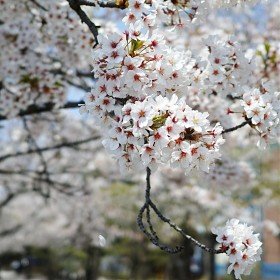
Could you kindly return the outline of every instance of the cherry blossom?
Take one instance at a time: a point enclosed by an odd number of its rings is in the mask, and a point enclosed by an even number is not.
[[[200,181],[207,181],[207,187],[212,186],[210,191],[197,187],[187,190],[183,197],[201,195],[201,205],[206,204],[214,209],[216,201],[222,201],[223,197],[218,194],[214,186],[223,182],[224,192],[238,189],[237,185],[249,185],[253,171],[244,163],[238,163],[224,156],[221,148],[225,141],[228,147],[251,144],[254,140],[261,149],[279,140],[279,84],[277,80],[279,67],[279,34],[278,30],[279,11],[270,8],[266,26],[269,36],[261,39],[256,27],[240,32],[242,23],[236,23],[234,19],[223,18],[218,14],[222,7],[236,12],[240,6],[249,15],[249,6],[259,2],[255,0],[228,0],[154,1],[134,0],[128,2],[120,31],[114,25],[100,20],[101,26],[109,26],[105,31],[100,27],[98,36],[93,36],[99,44],[91,51],[94,39],[65,1],[37,1],[43,8],[39,8],[34,1],[1,0],[0,29],[1,62],[0,79],[0,115],[6,118],[21,115],[28,107],[50,104],[55,108],[62,107],[67,101],[68,89],[73,86],[85,90],[85,105],[81,105],[80,112],[89,113],[94,122],[91,126],[99,126],[102,134],[102,145],[116,159],[121,172],[142,172],[146,169],[154,171],[162,166],[181,169],[184,174],[197,170]],[[261,243],[250,227],[239,224],[238,220],[230,220],[224,228],[214,230],[222,249],[229,257],[230,264],[228,272],[234,271],[236,278],[249,274],[255,261],[259,260]],[[87,70],[88,78],[79,78],[84,73],[79,70]],[[227,132],[240,129],[237,133],[228,136]],[[174,196],[180,197],[182,193],[174,191]],[[17,149],[27,149],[23,144]]]
[[[229,256],[229,260],[230,264],[228,268],[228,273],[234,272],[236,279],[241,279],[241,274],[248,275],[250,274],[252,269],[255,262],[260,260],[260,255],[262,252],[261,246],[262,244],[259,240],[259,234],[254,234],[252,227],[249,227],[245,224],[240,224],[238,219],[232,219],[226,222],[225,227],[217,228],[213,228],[212,232],[217,235],[216,241],[221,244],[220,249],[224,252]]]
[[[244,94],[241,103],[244,108],[245,113],[247,118],[251,119],[252,125],[254,129],[258,132],[259,136],[258,147],[264,149],[266,148],[268,143],[276,142],[279,137],[280,133],[279,119],[280,115],[280,92],[276,92],[272,84],[270,83],[263,83],[261,89],[247,90]]]

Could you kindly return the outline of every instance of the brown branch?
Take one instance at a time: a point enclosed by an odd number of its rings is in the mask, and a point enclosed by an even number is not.
[[[31,2],[35,5],[41,9],[45,11],[47,11],[49,10],[35,0],[30,0],[30,2]]]
[[[25,223],[21,223],[21,224],[16,225],[13,227],[9,229],[4,230],[0,232],[0,237],[3,237],[8,236],[12,234],[13,234],[18,231],[26,225]],[[29,216],[29,220],[35,219],[33,218],[36,217],[38,213],[39,212],[35,210],[35,211],[32,212]]]
[[[49,103],[46,103],[41,106],[34,104],[31,105],[25,110],[22,111],[17,115],[21,117],[29,115],[47,112],[49,112],[53,110],[55,108],[56,104],[51,102],[47,102]],[[84,102],[82,100],[78,102],[71,102],[71,101],[66,103],[61,107],[58,109],[68,109],[79,108],[79,104],[84,104]],[[0,121],[9,119],[6,116],[2,115],[0,115]]]
[[[60,192],[66,195],[71,196],[77,192],[78,191],[84,190],[85,188],[84,186],[77,188],[67,183],[66,183],[55,181],[49,178],[42,178],[41,176],[39,177],[33,177],[29,178],[39,183],[44,183],[49,185],[49,187],[51,187],[59,192]],[[40,188],[37,188],[33,190],[38,192],[47,198],[49,198],[50,197],[49,190],[46,195],[42,193]],[[59,186],[63,188],[61,188],[57,187]]]
[[[8,194],[5,198],[5,199],[0,202],[0,209],[8,204],[12,199],[18,195],[22,194],[26,192],[26,190],[21,190],[16,193],[12,192],[9,190],[8,190]],[[6,189],[10,189],[7,187],[6,187]]]
[[[86,72],[77,70],[76,73],[77,76],[80,77],[90,78],[94,79],[94,73],[92,72]]]
[[[0,161],[6,160],[6,159],[14,157],[23,156],[35,153],[38,153],[38,151],[43,152],[57,149],[64,148],[75,148],[75,146],[90,142],[95,140],[99,138],[99,136],[94,136],[86,139],[70,142],[66,142],[56,145],[48,147],[44,147],[36,149],[29,149],[29,150],[25,152],[21,152],[10,154],[5,155],[0,157]]]
[[[175,249],[161,243],[151,222],[150,215],[150,207],[158,217],[162,221],[167,224],[176,231],[182,235],[182,236],[191,241],[196,245],[204,250],[209,253],[218,254],[222,253],[221,250],[217,250],[209,248],[206,245],[202,244],[197,240],[187,234],[180,228],[168,218],[164,216],[161,212],[153,202],[150,197],[150,192],[151,186],[150,181],[151,171],[149,167],[147,167],[146,183],[145,204],[140,208],[137,220],[138,225],[141,231],[149,238],[151,242],[162,250],[168,253],[174,254],[180,252],[185,248],[182,246],[176,246]],[[143,215],[146,210],[146,216],[149,227],[149,231],[145,228],[143,221]]]
[[[62,182],[56,181],[51,178],[50,179],[50,175],[58,175],[50,172],[48,172],[48,177],[42,177],[42,173],[40,170],[40,172],[32,170],[15,170],[17,171],[9,170],[1,170],[0,168],[0,174],[5,176],[6,175],[13,175],[15,174],[24,176],[25,180],[27,177],[31,182],[33,181],[41,184],[44,183],[48,185],[48,189],[46,193],[42,193],[42,188],[38,187],[33,187],[33,191],[38,192],[46,198],[50,198],[50,189],[52,188],[66,195],[70,196],[74,194],[78,191],[85,191],[85,186],[82,186],[78,188],[66,182]],[[17,195],[25,192],[26,191],[20,191],[22,192],[15,193],[9,192],[9,193],[5,199],[0,202],[0,208],[5,206],[6,205]]]
[[[48,165],[46,160],[44,156],[42,151],[41,151],[39,146],[38,146],[37,142],[33,136],[31,131],[28,125],[27,120],[24,116],[23,121],[23,123],[24,127],[28,134],[28,137],[30,141],[34,146],[35,150],[36,149],[43,167],[43,170],[39,172],[39,176],[42,178],[47,178],[45,179],[50,180],[50,177],[48,171]],[[50,191],[48,187],[47,189],[47,195],[45,196],[49,196]]]
[[[0,208],[1,208],[9,203],[14,197],[14,193],[9,193],[7,197],[3,200],[2,200],[0,204]]]
[[[79,0],[79,4],[81,5],[88,6],[98,6],[104,8],[113,8],[122,9],[126,9],[128,5],[128,1],[123,0],[121,1],[96,1],[95,3],[90,1],[84,0]]]
[[[22,228],[24,224],[20,224],[18,225],[17,225],[9,229],[4,230],[0,232],[0,237],[2,237],[2,238],[6,236],[8,236],[16,232]]]
[[[85,23],[88,27],[93,35],[95,39],[95,43],[94,48],[98,43],[98,31],[97,27],[89,18],[85,12],[81,9],[80,5],[79,0],[67,0],[69,4],[69,5],[77,14],[80,18],[82,23]]]
[[[242,123],[234,127],[226,129],[223,130],[222,133],[223,134],[235,131],[236,130],[243,127],[248,124],[250,125],[251,123],[251,119],[245,119],[247,120]]]

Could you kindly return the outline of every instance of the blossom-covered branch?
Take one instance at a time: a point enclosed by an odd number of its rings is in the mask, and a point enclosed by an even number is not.
[[[190,52],[185,53],[175,47],[169,47],[161,30],[162,23],[174,27],[183,26],[180,11],[187,14],[189,23],[204,12],[208,3],[197,5],[192,3],[179,6],[176,2],[169,5],[161,1],[147,2],[143,0],[135,0],[130,2],[126,15],[123,19],[126,29],[123,34],[116,32],[98,38],[100,43],[94,54],[94,72],[98,80],[91,92],[85,95],[85,106],[81,108],[82,113],[89,112],[98,124],[109,127],[104,134],[103,146],[118,160],[122,172],[136,171],[147,169],[145,204],[140,208],[137,221],[140,228],[152,243],[168,253],[176,253],[182,250],[182,246],[170,247],[161,242],[151,220],[151,211],[155,213],[158,218],[186,238],[210,253],[230,253],[229,249],[212,250],[190,236],[164,216],[150,198],[150,174],[160,165],[168,164],[172,167],[181,167],[187,174],[194,169],[208,172],[215,161],[220,158],[219,148],[225,141],[221,135],[237,130],[247,124],[261,132],[263,138],[275,137],[273,129],[277,124],[275,111],[279,110],[277,101],[268,94],[265,102],[261,102],[261,110],[252,106],[251,91],[248,87],[249,77],[243,73],[252,73],[252,61],[243,54],[240,44],[233,37],[223,40],[216,36],[210,36],[204,40],[208,50],[206,58],[197,57]],[[191,99],[215,96],[222,96],[220,102],[225,99],[231,93],[233,106],[240,102],[249,112],[236,112],[232,109],[228,109],[228,113],[239,113],[246,121],[225,130],[215,117],[212,121],[215,126],[210,126],[211,115],[206,112],[202,113],[194,108],[201,107]],[[249,263],[245,262],[246,268],[239,272],[235,267],[236,277],[247,273],[249,265],[257,260],[260,253],[258,249]],[[265,115],[266,102],[272,104],[270,112]],[[146,213],[146,225],[142,222]],[[258,93],[256,101],[261,99]],[[239,250],[247,250],[246,246]]]
[[[228,32],[220,32],[220,26],[210,15],[221,7],[232,7],[246,3],[254,3],[258,0],[169,1],[159,0],[104,1],[68,0],[69,5],[61,5],[55,1],[26,0],[22,1],[5,0],[0,4],[3,11],[0,16],[1,58],[0,120],[16,116],[24,116],[51,111],[56,108],[76,108],[80,102],[67,102],[70,85],[85,91],[85,104],[79,109],[83,113],[89,113],[94,122],[89,127],[100,126],[103,139],[102,143],[108,152],[114,156],[122,172],[147,172],[145,201],[139,212],[138,225],[152,243],[168,253],[176,253],[184,250],[182,246],[166,246],[161,240],[152,220],[153,214],[162,222],[209,253],[227,253],[230,263],[229,272],[234,271],[237,278],[250,272],[253,264],[259,259],[261,244],[252,229],[232,219],[223,227],[213,230],[221,247],[217,250],[210,249],[187,234],[163,214],[151,198],[150,176],[153,171],[164,166],[181,169],[187,175],[193,171],[214,172],[201,177],[213,182],[214,188],[218,178],[225,185],[239,184],[248,173],[240,166],[223,161],[221,146],[230,141],[224,135],[249,125],[240,131],[243,144],[258,138],[258,146],[264,148],[279,139],[280,92],[270,80],[270,72],[277,72],[278,63],[277,52],[268,44],[258,55],[263,61],[264,69],[257,65],[254,56],[244,50],[238,39],[227,34],[237,34],[230,23]],[[68,176],[67,170],[78,170],[68,163],[80,159],[79,165],[88,170],[96,168],[92,162],[93,155],[87,151],[95,152],[95,145],[83,145],[86,152],[60,161],[62,165],[68,164],[66,168],[58,168],[66,180],[61,182],[51,164],[70,154],[63,147],[75,147],[99,138],[88,134],[79,141],[70,141],[72,135],[84,132],[85,123],[63,138],[59,129],[41,140],[38,127],[33,131],[31,122],[22,126],[23,134],[14,131],[10,138],[21,139],[12,147],[7,147],[0,157],[2,178],[17,174],[20,180],[28,180],[29,187],[41,192],[43,196],[48,197],[51,185],[58,192],[72,193],[71,186],[84,186],[83,175],[75,182],[76,176]],[[127,9],[123,20],[125,31],[120,31],[117,24],[109,23],[98,17],[98,26],[93,22],[88,10],[95,7]],[[200,28],[208,20],[218,28],[213,32],[208,32],[211,28]],[[26,168],[25,163],[27,154],[35,161],[30,165],[36,168]],[[88,59],[93,45],[98,47],[94,49],[92,64]],[[18,168],[13,166],[13,159],[22,160]],[[109,15],[120,11],[110,10]],[[8,203],[13,195],[6,196]],[[20,140],[28,145],[20,145]]]

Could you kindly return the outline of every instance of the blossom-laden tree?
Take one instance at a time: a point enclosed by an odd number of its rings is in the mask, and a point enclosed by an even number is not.
[[[182,246],[170,247],[162,243],[151,219],[153,214],[180,234],[210,253],[226,253],[229,257],[229,273],[233,270],[237,280],[250,273],[255,262],[260,259],[261,243],[252,228],[231,217],[224,227],[217,227],[212,230],[221,246],[218,250],[210,249],[187,234],[161,212],[151,198],[151,173],[164,166],[181,169],[188,177],[195,173],[199,185],[212,186],[212,192],[217,196],[218,186],[231,187],[239,192],[247,184],[252,172],[243,165],[230,159],[230,152],[236,147],[247,147],[255,144],[262,150],[279,139],[279,122],[280,100],[278,72],[280,63],[279,32],[279,1],[272,1],[254,11],[249,7],[259,1],[217,1],[191,0],[183,1],[139,0],[110,2],[74,0],[62,1],[41,1],[37,0],[13,1],[1,0],[0,39],[1,48],[0,119],[6,120],[1,133],[1,182],[3,190],[1,206],[7,205],[16,195],[34,190],[47,197],[58,192],[66,194],[89,194],[90,174],[99,164],[93,160],[94,153],[100,148],[96,128],[100,128],[103,146],[115,157],[121,172],[146,173],[145,201],[139,212],[137,223],[151,242],[166,252],[175,253],[184,250]],[[78,121],[74,123],[58,112],[62,108],[75,108],[83,101],[75,102],[69,100],[74,88],[86,91],[83,104],[80,108],[81,113],[89,113],[93,121]],[[256,22],[256,17],[265,12],[265,8],[270,11],[260,27]],[[21,124],[8,120],[17,116],[21,117]],[[198,201],[203,197],[203,193],[197,191]],[[242,15],[237,12],[240,7],[246,11]],[[221,197],[228,196],[228,192],[221,191]],[[101,19],[105,10],[108,20]],[[170,189],[170,195],[175,195],[177,191]],[[13,174],[13,183],[8,179]],[[97,171],[96,178],[102,177]]]

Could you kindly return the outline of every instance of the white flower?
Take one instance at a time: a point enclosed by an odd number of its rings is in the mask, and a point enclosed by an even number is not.
[[[129,70],[126,75],[126,82],[128,86],[133,88],[135,91],[139,92],[144,85],[147,81],[147,79],[145,74],[143,71],[136,69],[134,70]]]
[[[149,6],[147,4],[146,5],[144,0],[130,0],[129,3],[129,12],[136,16],[138,18],[140,18],[142,14],[143,13],[148,11],[149,10]]]
[[[257,144],[258,148],[266,148],[267,143],[276,141],[280,134],[279,126],[280,118],[280,92],[275,92],[269,84],[263,83],[263,88],[262,92],[257,88],[252,90],[244,88],[246,91],[243,95],[243,100],[239,101],[244,108],[244,112],[249,120],[250,119],[255,129],[258,133],[260,137]]]
[[[168,134],[167,130],[166,130],[162,127],[155,131],[153,135],[149,137],[149,142],[153,145],[158,149],[160,150],[166,147],[168,147],[167,146],[169,142]]]
[[[238,219],[232,219],[227,222],[225,227],[217,228],[212,229],[212,232],[217,235],[216,241],[221,244],[220,250],[228,255],[230,264],[228,268],[228,273],[231,273],[233,270],[236,279],[241,279],[242,274],[246,275],[250,274],[255,262],[260,260],[260,255],[262,252],[261,245],[263,244],[259,241],[258,234],[253,233],[252,227],[249,227],[245,224],[240,224]]]
[[[188,169],[191,159],[190,157],[191,157],[189,153],[191,151],[189,150],[190,146],[189,143],[185,142],[182,142],[179,149],[176,150],[172,153],[171,158],[171,165],[175,167],[177,167],[179,166],[186,170],[187,169]]]
[[[198,132],[202,132],[202,127],[209,124],[209,122],[207,119],[207,118],[209,115],[209,114],[205,112],[206,113],[201,113],[197,111],[191,111],[186,115],[187,117],[187,122],[185,125],[186,128],[192,128],[196,130]]]
[[[141,128],[147,127],[151,125],[152,125],[153,112],[151,106],[147,100],[146,98],[143,102],[138,101],[131,105],[131,110],[130,114],[135,123],[136,121],[138,125]]]

